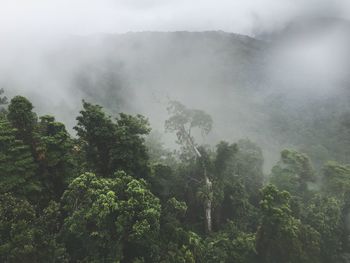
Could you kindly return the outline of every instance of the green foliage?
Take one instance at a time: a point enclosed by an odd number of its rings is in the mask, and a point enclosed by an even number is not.
[[[8,107],[8,112],[7,117],[8,119],[16,130],[17,135],[16,138],[22,140],[25,144],[30,145],[34,149],[35,145],[33,140],[35,127],[37,123],[37,118],[36,114],[32,111],[33,107],[32,103],[24,97],[20,96],[15,96],[17,97],[12,98]]]
[[[0,198],[0,240],[0,258],[2,262],[35,262],[36,259],[34,234],[35,230],[34,226],[35,212],[32,206],[26,200],[17,199],[9,194],[3,194]]]
[[[65,128],[64,124],[55,121],[54,117],[46,115],[41,117],[38,126],[40,134],[40,145],[38,148],[38,158],[42,180],[46,188],[45,195],[48,195],[48,199],[59,200],[67,185],[74,175],[75,167],[72,154],[73,150],[73,143],[68,133]]]
[[[115,122],[103,112],[102,107],[88,103],[83,100],[83,109],[77,118],[78,122],[74,128],[77,132],[77,134],[82,142],[83,148],[86,155],[87,165],[91,170],[102,176],[106,177],[111,176],[116,170],[123,170],[137,177],[147,177],[148,170],[147,167],[148,156],[143,136],[150,132],[148,121],[142,115],[133,116],[121,113]]]
[[[22,141],[16,139],[16,131],[6,119],[0,119],[0,193],[2,194],[6,192],[12,192],[18,195],[27,196],[29,197],[37,191],[39,190],[39,182],[34,178],[37,170],[37,166],[34,161],[29,146],[24,145]]]
[[[101,106],[91,104],[83,101],[83,109],[77,119],[77,124],[74,128],[77,132],[77,134],[82,141],[83,149],[86,155],[87,166],[98,174],[100,175],[107,176],[112,174],[110,161],[110,154],[114,139],[115,131],[115,126],[110,117],[107,117],[103,111]]]
[[[182,262],[186,263],[203,262],[292,263],[345,262],[350,254],[349,229],[348,223],[350,211],[350,167],[333,161],[326,163],[322,174],[317,176],[308,157],[304,154],[291,150],[282,151],[280,161],[273,167],[270,180],[274,185],[263,186],[263,157],[261,149],[249,140],[241,140],[236,143],[220,142],[215,148],[197,145],[191,132],[198,128],[205,135],[212,127],[212,121],[209,115],[199,110],[191,110],[177,102],[171,102],[169,109],[171,115],[166,124],[167,131],[176,131],[179,142],[183,147],[181,153],[165,150],[157,138],[144,141],[150,130],[147,119],[140,115],[133,116],[121,113],[114,119],[106,115],[100,106],[84,102],[75,129],[79,137],[72,139],[64,125],[47,114],[37,119],[31,103],[23,97],[17,96],[11,100],[8,110],[1,109],[0,123],[0,262]],[[207,220],[207,206],[210,200],[213,228],[211,232],[204,231]],[[0,96],[0,105],[7,102]]]
[[[170,196],[174,196],[177,191],[178,193],[179,189],[181,186],[179,182],[177,177],[172,168],[167,165],[159,163],[156,163],[151,166],[151,175],[149,179],[150,184],[152,192],[153,193],[162,200],[167,200]]]
[[[91,262],[97,262],[100,260],[107,262],[114,262],[122,259],[126,261],[142,256],[149,259],[156,257],[152,247],[156,239],[159,228],[160,207],[159,200],[147,189],[146,184],[143,180],[136,180],[122,172],[118,172],[111,178],[100,178],[91,173],[86,173],[74,179],[65,192],[63,196],[63,200],[64,210],[67,215],[64,221],[64,225],[63,234],[68,246],[67,248],[73,260],[83,260]]]
[[[252,263],[257,262],[257,255],[255,249],[255,238],[254,234],[241,232],[233,222],[230,222],[223,231],[219,232],[205,240],[205,249],[204,262],[208,262],[212,263],[216,262],[239,263]]]
[[[161,249],[160,262],[187,262],[185,263],[195,262],[195,259],[199,257],[202,249],[201,245],[202,239],[194,233],[189,231],[186,231],[183,227],[183,222],[187,211],[187,207],[186,203],[176,200],[176,198],[172,198],[167,201],[162,210],[160,236],[162,241],[160,245]]]
[[[43,213],[39,218],[36,214],[35,209],[27,200],[17,198],[9,194],[0,195],[0,258],[1,262],[17,263],[18,262],[28,263],[33,262],[68,262],[64,247],[60,244],[56,238],[58,231],[58,220],[59,216],[58,205],[53,203],[43,211]]]
[[[237,173],[243,182],[246,191],[249,197],[250,202],[256,206],[258,205],[259,194],[258,194],[263,185],[264,176],[263,173],[263,166],[264,160],[261,148],[254,143],[249,140],[245,139],[246,140],[239,140],[237,144],[238,152],[236,157],[237,161]]]
[[[323,197],[318,195],[313,198],[305,211],[304,220],[305,223],[311,226],[320,233],[321,238],[320,240],[321,258],[321,262],[336,262],[340,254],[341,248],[341,233],[345,230],[342,228],[341,211],[341,206],[339,201],[334,198],[330,197]]]
[[[293,217],[289,202],[291,197],[287,191],[279,191],[274,185],[268,185],[262,189],[262,199],[261,203],[262,217],[262,221],[257,233],[256,240],[256,247],[259,258],[261,258],[261,262],[267,262],[271,263],[278,262],[318,262],[319,236],[316,231],[309,227],[307,228],[302,225],[301,222]],[[302,244],[304,240],[307,244]]]
[[[322,180],[323,186],[323,190],[330,195],[336,197],[341,200],[344,200],[345,195],[350,191],[350,166],[342,165],[333,161],[331,161],[326,163],[323,169],[323,176]]]
[[[312,168],[311,163],[308,157],[304,154],[291,150],[286,149],[281,152],[281,160],[272,169],[272,173],[270,179],[271,183],[275,184],[279,189],[285,190],[296,196],[300,194],[304,197],[307,197],[308,193],[308,184],[309,184],[315,181],[315,174]]]
[[[238,148],[236,144],[233,144],[229,145],[229,143],[222,141],[215,147],[217,148],[216,153],[216,158],[214,162],[215,169],[216,173],[219,178],[220,179],[224,179],[225,175],[226,175],[231,172],[236,167],[231,167],[236,165],[233,159],[237,153],[238,152]],[[231,171],[228,171],[230,169]]]
[[[145,141],[144,136],[148,134],[151,130],[147,119],[141,115],[132,116],[126,114],[120,113],[116,123],[116,135],[117,141],[116,146],[112,149],[111,153],[112,157],[112,169],[117,170],[121,169],[139,178],[146,178],[148,175],[148,158],[147,149],[145,145]]]
[[[236,144],[230,144],[226,142],[221,142],[216,146],[217,148],[214,164],[213,174],[215,175],[213,184],[215,209],[214,218],[217,226],[221,226],[229,220],[233,220],[242,228],[256,228],[256,208],[254,208],[254,201],[257,202],[257,195],[255,191],[259,190],[262,183],[262,165],[255,163],[261,161],[260,157],[259,150],[254,144],[248,141],[240,141],[241,148]],[[247,164],[250,160],[251,167]],[[254,167],[255,164],[259,167]],[[253,200],[252,203],[249,199]]]

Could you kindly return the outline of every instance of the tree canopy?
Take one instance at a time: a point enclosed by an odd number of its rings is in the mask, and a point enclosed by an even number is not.
[[[23,262],[138,262],[166,262],[205,263],[209,262],[256,263],[310,263],[347,262],[350,254],[349,229],[350,199],[350,170],[349,165],[334,161],[325,162],[322,169],[315,169],[312,161],[305,153],[292,149],[283,149],[279,160],[268,174],[263,172],[264,156],[262,149],[255,143],[246,138],[236,142],[220,141],[210,145],[201,145],[198,136],[208,134],[214,125],[210,115],[201,110],[187,108],[179,102],[172,101],[169,106],[169,117],[165,124],[167,131],[176,133],[180,149],[175,151],[165,148],[156,133],[147,138],[151,130],[148,120],[145,116],[121,113],[110,117],[101,106],[84,101],[75,126],[76,135],[72,136],[63,124],[50,115],[37,116],[30,100],[21,96],[13,97],[5,108],[7,101],[0,89],[0,250],[0,261],[12,263]]]

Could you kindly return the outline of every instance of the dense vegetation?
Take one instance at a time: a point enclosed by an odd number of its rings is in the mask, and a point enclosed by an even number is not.
[[[250,140],[241,140],[236,143],[221,141],[214,147],[198,145],[191,130],[199,130],[204,135],[210,132],[213,122],[210,116],[201,110],[192,110],[177,102],[172,102],[169,107],[169,118],[165,124],[167,131],[176,133],[180,147],[178,151],[172,152],[163,148],[158,141],[145,141],[151,129],[146,118],[140,115],[134,116],[122,113],[112,118],[105,113],[102,107],[84,101],[75,127],[76,137],[70,135],[63,124],[56,121],[53,116],[37,116],[30,101],[19,95],[8,101],[0,92],[0,262],[236,262],[296,263],[309,262],[350,262],[349,226],[350,200],[350,167],[333,161],[324,163],[322,171],[315,171],[308,156],[291,149],[286,149],[281,152],[280,160],[272,169],[269,175],[264,176],[262,150]]]

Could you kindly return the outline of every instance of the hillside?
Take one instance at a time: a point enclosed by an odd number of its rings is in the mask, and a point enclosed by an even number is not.
[[[347,162],[347,135],[340,121],[349,110],[347,105],[349,78],[346,72],[345,50],[339,49],[347,43],[338,24],[328,27],[323,31],[313,23],[312,32],[318,33],[308,35],[295,33],[297,26],[293,25],[268,41],[260,40],[245,36],[222,32],[149,32],[114,35],[74,36],[58,40],[55,45],[37,42],[36,46],[22,47],[21,54],[12,58],[12,69],[0,62],[0,66],[5,69],[0,77],[4,87],[11,96],[19,92],[29,96],[38,107],[39,112],[46,112],[49,106],[59,118],[72,127],[74,122],[73,116],[78,112],[81,98],[103,105],[110,112],[126,111],[131,113],[140,112],[149,117],[154,128],[162,132],[167,115],[166,106],[169,100],[176,99],[191,107],[204,109],[212,115],[215,124],[213,132],[204,143],[215,143],[219,138],[231,141],[247,137],[257,142],[264,149],[267,167],[278,158],[278,154],[283,147],[291,145],[308,153],[318,163],[330,158],[336,158]],[[30,52],[35,47],[40,47],[40,51]],[[337,32],[336,37],[328,32]],[[329,38],[334,42],[323,41]]]

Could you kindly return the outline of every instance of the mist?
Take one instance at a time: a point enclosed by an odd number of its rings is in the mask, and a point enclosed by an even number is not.
[[[301,141],[289,139],[274,123],[276,112],[284,112],[289,116],[303,115],[308,118],[309,105],[324,105],[331,99],[338,98],[349,85],[348,68],[350,27],[347,1],[265,1],[251,0],[243,2],[221,1],[217,2],[205,1],[188,2],[184,1],[92,1],[88,3],[81,1],[5,1],[0,12],[0,31],[3,40],[0,44],[0,82],[9,98],[19,93],[27,96],[32,100],[39,114],[53,114],[71,129],[75,124],[75,118],[79,111],[82,99],[103,105],[111,115],[121,111],[143,114],[148,117],[154,130],[164,133],[164,121],[167,117],[166,107],[169,100],[178,100],[189,107],[206,110],[214,118],[214,129],[207,138],[199,138],[203,144],[214,144],[221,140],[236,141],[242,138],[248,138],[258,143],[264,150],[266,170],[278,159],[280,150],[287,146],[302,147]],[[164,135],[163,139],[169,147],[174,147],[174,136]],[[275,102],[277,97],[279,101],[272,114],[270,105]],[[348,110],[342,107],[339,114]]]

